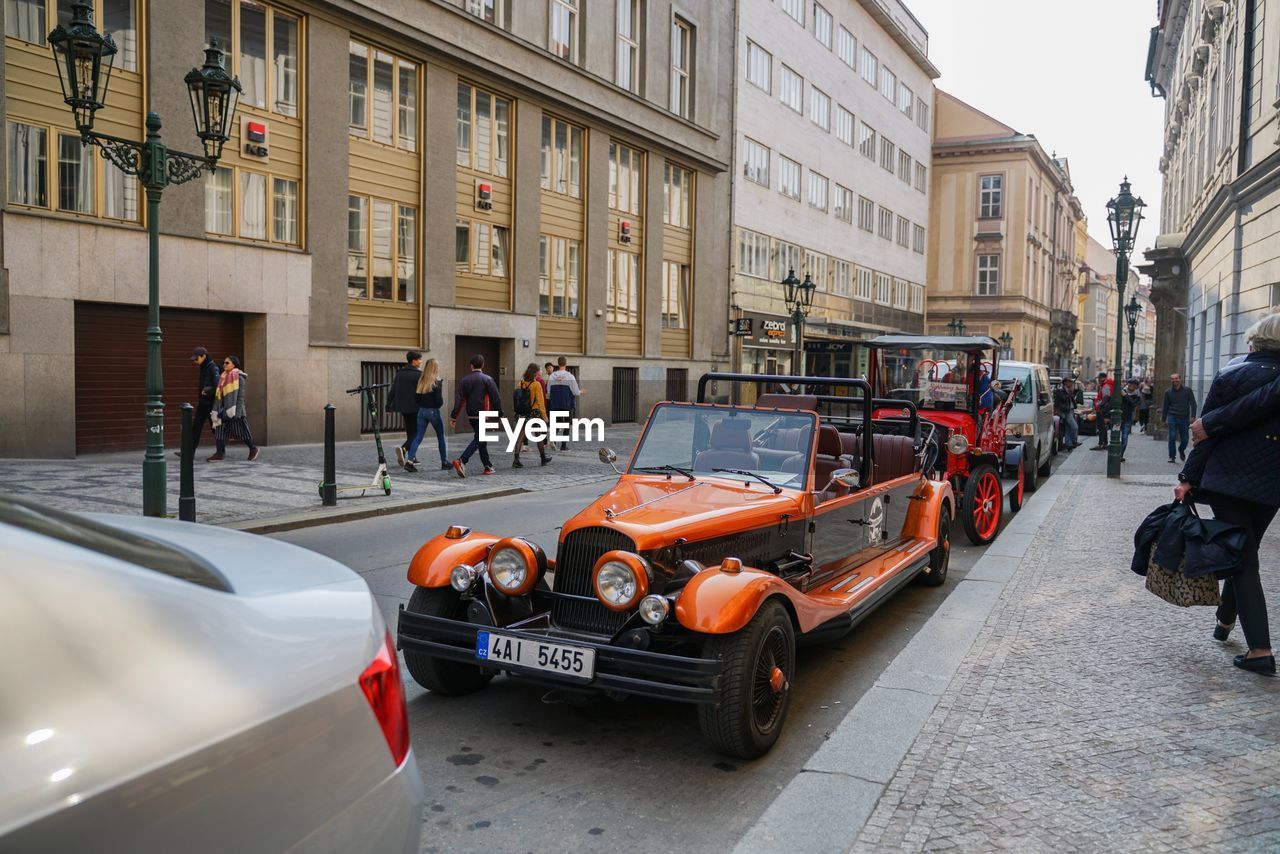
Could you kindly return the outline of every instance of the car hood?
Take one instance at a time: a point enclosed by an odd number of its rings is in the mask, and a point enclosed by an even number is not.
[[[1006,422],[1011,424],[1034,423],[1039,410],[1038,407],[1031,403],[1015,403],[1010,409]]]
[[[796,515],[805,492],[785,489],[778,494],[759,482],[746,483],[725,478],[702,476],[691,482],[679,476],[623,475],[614,486],[567,523],[562,530],[562,536],[574,529],[594,525],[605,525],[631,536],[640,551],[660,547],[679,537],[692,541],[774,523],[784,514]]]

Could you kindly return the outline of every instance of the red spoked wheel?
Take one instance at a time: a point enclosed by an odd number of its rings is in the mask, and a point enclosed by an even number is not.
[[[990,543],[998,533],[1003,511],[1003,496],[999,475],[995,468],[986,462],[972,468],[964,490],[963,505],[963,523],[966,535],[974,545],[984,545]]]

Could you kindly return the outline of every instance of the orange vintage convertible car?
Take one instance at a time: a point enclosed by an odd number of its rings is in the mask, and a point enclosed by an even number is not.
[[[627,467],[613,487],[562,526],[554,560],[521,536],[453,527],[420,547],[407,571],[415,590],[399,614],[398,643],[412,678],[435,694],[460,695],[482,689],[497,672],[557,685],[572,696],[582,692],[648,696],[696,704],[703,734],[717,751],[744,758],[760,757],[776,742],[786,718],[795,670],[796,641],[840,637],[901,586],[918,576],[928,585],[942,585],[947,573],[955,500],[949,483],[928,479],[920,470],[919,422],[912,405],[892,402],[906,417],[876,420],[870,386],[863,380],[712,373],[700,378],[697,403],[657,403]],[[832,394],[761,394],[752,406],[704,403],[711,381],[740,388],[823,388]],[[617,456],[602,448],[601,459],[613,466]]]

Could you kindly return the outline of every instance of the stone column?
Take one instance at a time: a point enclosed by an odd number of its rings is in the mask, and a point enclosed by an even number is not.
[[[348,108],[347,95],[349,30],[321,19],[311,19],[307,35],[306,175],[307,245],[312,257],[308,320],[310,341],[315,344],[346,345],[348,336],[347,269],[347,219],[349,136],[345,123],[333,119],[343,116]]]
[[[1184,374],[1186,350],[1187,265],[1181,251],[1182,235],[1161,235],[1156,242],[1156,248],[1143,253],[1150,264],[1139,267],[1140,272],[1149,275],[1153,282],[1151,298],[1156,310],[1156,321],[1153,392],[1153,411],[1149,431],[1152,438],[1162,441],[1167,440],[1167,429],[1160,419],[1160,409],[1164,393],[1169,386],[1169,376],[1174,373]]]

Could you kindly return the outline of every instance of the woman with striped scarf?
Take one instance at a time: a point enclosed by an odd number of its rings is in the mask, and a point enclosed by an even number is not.
[[[224,459],[227,438],[242,441],[249,449],[248,461],[258,460],[259,449],[254,443],[246,417],[244,387],[248,375],[241,370],[241,363],[236,355],[225,357],[215,394],[214,410],[216,414],[215,430],[216,452],[206,459],[210,461],[220,461]]]

